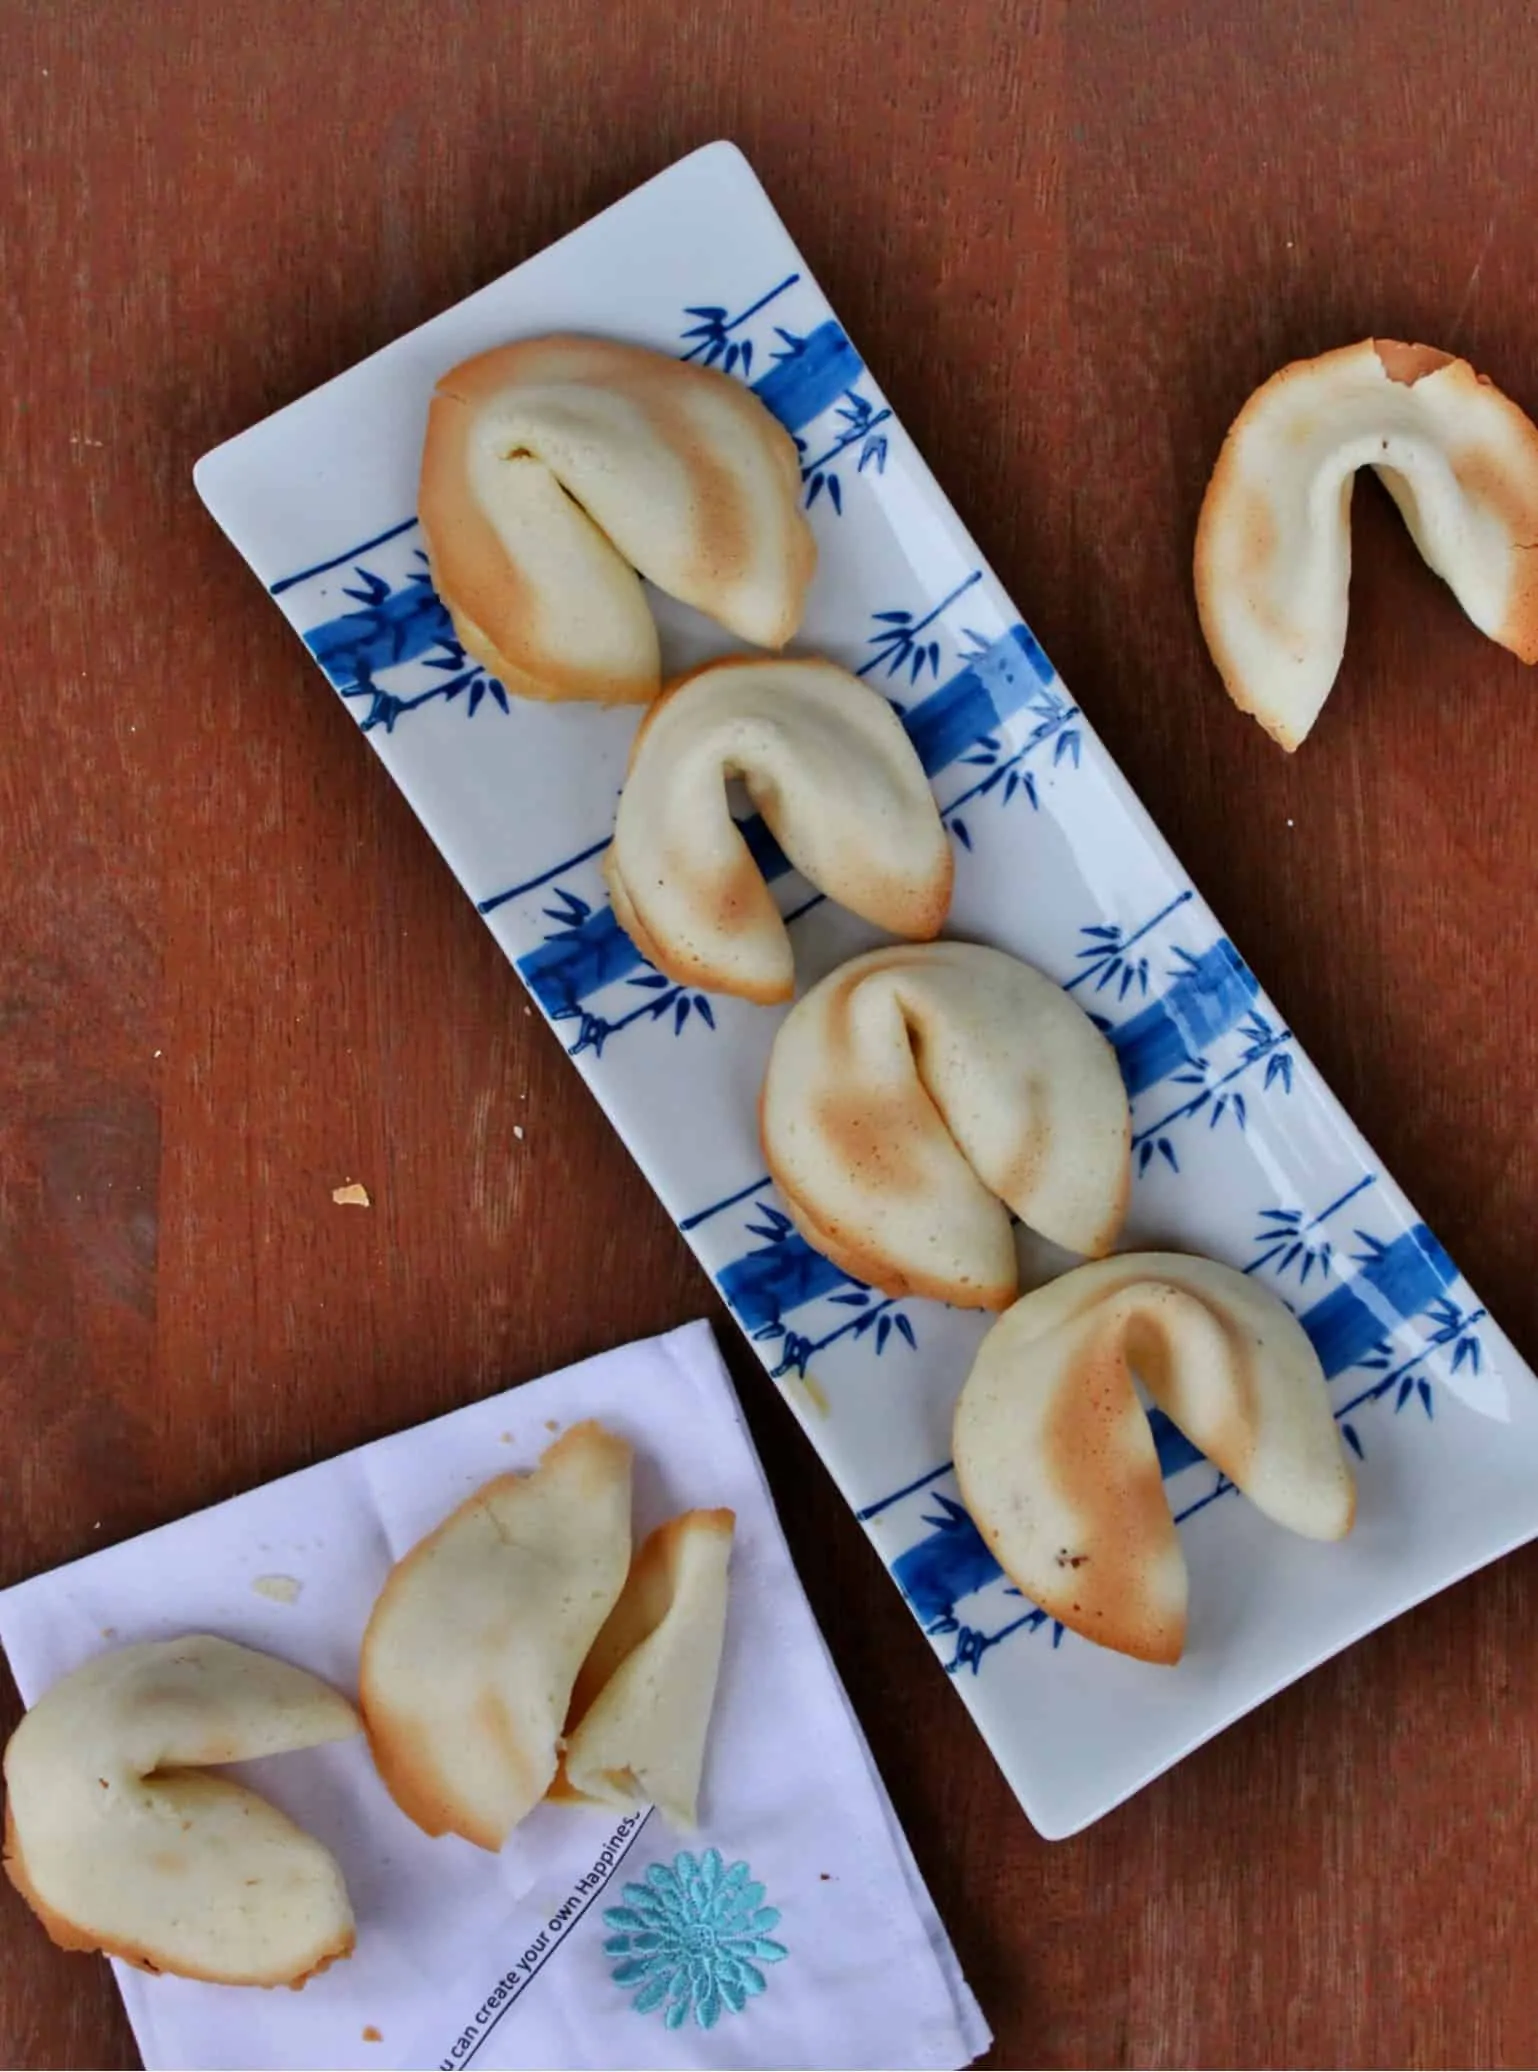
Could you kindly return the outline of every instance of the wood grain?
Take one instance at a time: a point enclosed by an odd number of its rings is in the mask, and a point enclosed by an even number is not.
[[[1223,10],[1203,0],[899,0],[838,10],[806,0],[535,0],[167,1],[13,0],[0,11],[0,420],[7,471],[5,705],[0,737],[0,1406],[9,1440],[0,1547],[7,1582],[489,1389],[711,1308],[704,1280],[386,778],[192,494],[194,457],[525,256],[687,149],[722,133],[742,143],[919,443],[1134,783],[1344,1101],[1530,1358],[1538,1352],[1529,1216],[1537,1161],[1538,989],[1529,952],[1538,702],[1520,666],[1476,635],[1364,490],[1347,667],[1315,738],[1289,761],[1224,700],[1200,647],[1187,571],[1196,506],[1224,424],[1252,385],[1287,357],[1378,331],[1457,347],[1538,413],[1531,12],[1524,0],[1288,0]],[[1514,2065],[1538,2062],[1538,1871],[1530,1844],[1538,1734],[1538,1554],[1523,1553],[1402,1620],[1266,1707],[1077,1842],[1047,1846],[1027,1828],[902,1605],[776,1396],[725,1331],[800,1567],[928,1879],[999,2037],[994,2062],[1015,2065]],[[0,1897],[0,2060],[20,2066],[131,2065],[134,2050],[104,1965],[53,1951],[8,1893]],[[331,1186],[359,1177],[373,1210],[333,1208]]]

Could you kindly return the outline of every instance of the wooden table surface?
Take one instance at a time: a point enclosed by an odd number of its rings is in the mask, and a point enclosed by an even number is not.
[[[356,729],[193,495],[195,457],[528,255],[690,148],[721,134],[740,141],[921,448],[1144,800],[1361,1127],[1529,1357],[1538,1353],[1532,1245],[1538,986],[1522,923],[1532,898],[1538,685],[1463,619],[1373,490],[1360,490],[1349,656],[1317,735],[1289,760],[1224,699],[1200,643],[1187,573],[1195,513],[1224,425],[1251,387],[1285,359],[1377,332],[1457,348],[1538,414],[1534,29],[1527,0],[1285,0],[1226,10],[1206,0],[904,0],[835,9],[818,0],[286,4],[9,0],[0,9],[0,202],[7,642],[0,742],[0,1393],[6,1442],[0,1580],[7,1583],[518,1379],[705,1312],[717,1316],[805,1583],[1006,2065],[1530,2065],[1538,2061],[1537,1556],[1530,1550],[1448,1592],[1294,1687],[1075,1842],[1046,1845],[1030,1831],[876,1558],[649,1191]],[[8,1890],[0,1898],[0,2061],[21,2066],[132,2065],[134,2048],[104,1963],[53,1950]],[[371,1213],[332,1207],[342,1176],[369,1183]]]

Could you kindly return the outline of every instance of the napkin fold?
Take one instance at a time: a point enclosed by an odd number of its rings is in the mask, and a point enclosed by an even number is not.
[[[454,1837],[430,1840],[404,1818],[379,1782],[362,1739],[239,1767],[239,1774],[333,1849],[358,1915],[357,1953],[296,1992],[217,1987],[114,1967],[147,2068],[432,2067],[499,2072],[525,2067],[964,2067],[990,2037],[915,1864],[797,1578],[755,1453],[707,1324],[620,1349],[329,1461],[0,1593],[0,1638],[26,1702],[104,1647],[206,1630],[300,1663],[352,1693],[363,1626],[390,1564],[492,1474],[532,1466],[559,1429],[594,1416],[634,1445],[636,1538],[684,1508],[727,1505],[737,1513],[726,1643],[696,1833],[675,1832],[660,1812],[541,1806],[493,1857]]]

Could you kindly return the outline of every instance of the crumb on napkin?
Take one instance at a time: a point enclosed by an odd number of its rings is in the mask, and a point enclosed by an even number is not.
[[[296,1602],[302,1591],[302,1583],[292,1576],[281,1574],[264,1574],[254,1578],[251,1586],[254,1592],[275,1602],[290,1604]]]

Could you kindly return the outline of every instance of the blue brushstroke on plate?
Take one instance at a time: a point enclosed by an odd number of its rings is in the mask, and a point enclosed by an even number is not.
[[[753,391],[789,431],[794,432],[813,422],[856,384],[864,372],[864,364],[840,326],[829,319],[804,338],[781,331],[786,348],[769,371],[752,385]]]

